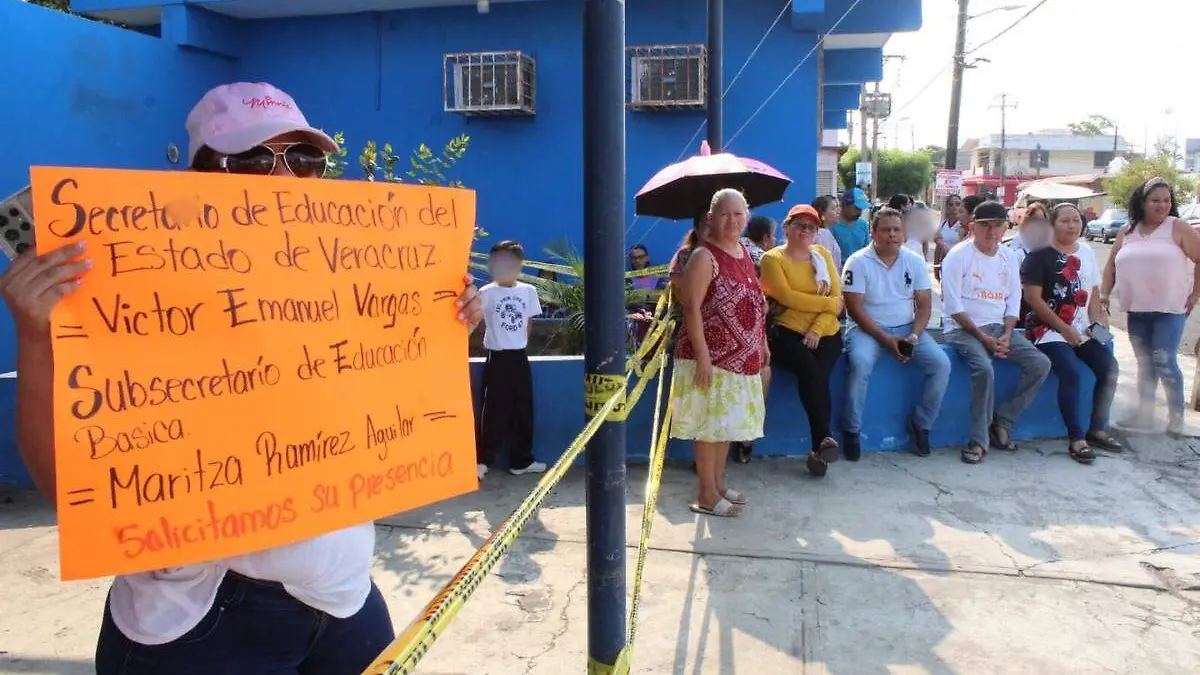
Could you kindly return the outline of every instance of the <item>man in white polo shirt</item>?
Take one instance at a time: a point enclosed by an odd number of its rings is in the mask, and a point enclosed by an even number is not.
[[[962,461],[971,464],[981,463],[989,447],[1009,451],[1018,449],[1009,434],[1021,412],[1032,402],[1050,370],[1050,360],[1014,328],[1018,318],[1022,291],[1017,257],[1011,248],[1000,245],[1001,236],[1007,228],[1007,210],[996,201],[985,201],[974,210],[975,237],[951,250],[942,263],[943,328],[946,342],[954,346],[969,366],[971,374],[971,442],[962,452]],[[1018,367],[1021,375],[1016,389],[1007,401],[996,405],[992,358],[1005,359]]]
[[[843,288],[845,304],[852,323],[846,335],[850,366],[846,390],[844,454],[850,460],[861,453],[859,437],[870,377],[878,359],[885,353],[903,364],[914,363],[926,376],[921,398],[908,422],[916,455],[930,455],[929,431],[938,413],[949,382],[951,363],[945,352],[925,331],[930,319],[932,303],[931,281],[926,261],[903,245],[904,231],[901,212],[891,208],[882,208],[871,223],[872,243],[849,257],[845,264]]]

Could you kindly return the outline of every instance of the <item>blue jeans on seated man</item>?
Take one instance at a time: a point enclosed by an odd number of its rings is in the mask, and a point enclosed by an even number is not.
[[[945,341],[955,347],[970,368],[971,400],[971,442],[986,450],[990,444],[989,430],[993,425],[1010,432],[1018,417],[1033,400],[1050,372],[1051,360],[1027,340],[1020,330],[1014,329],[1007,361],[1017,367],[1020,372],[1018,384],[1011,397],[1002,403],[996,404],[993,358],[980,341],[960,328],[945,334]],[[1005,328],[1002,324],[989,324],[978,328],[984,333],[994,338],[1002,336]]]
[[[855,326],[847,334],[847,345],[849,368],[846,391],[846,404],[845,421],[846,431],[856,434],[860,433],[870,377],[879,357],[894,359],[874,338]],[[921,431],[928,431],[936,418],[949,383],[951,364],[949,358],[943,350],[928,334],[923,332],[914,348],[913,354],[908,363],[920,369],[925,374],[925,385],[921,399],[913,413],[913,422]],[[896,327],[881,327],[884,333],[891,337],[905,338],[912,333],[912,323]]]
[[[1109,424],[1109,416],[1117,385],[1119,368],[1117,360],[1101,342],[1090,338],[1078,347],[1072,347],[1065,342],[1053,342],[1040,344],[1036,347],[1050,358],[1052,369],[1059,381],[1058,394],[1058,404],[1071,441],[1084,440],[1089,431],[1106,431]],[[1080,377],[1085,367],[1091,370],[1096,378],[1091,419],[1088,427],[1084,428],[1079,403]]]
[[[308,606],[288,593],[279,583],[256,580],[227,571],[211,609],[198,625],[181,637],[164,645],[143,645],[129,640],[115,625],[107,604],[99,635],[95,662],[97,675],[144,675],[172,673],[191,675],[360,675],[395,638],[385,601],[374,583],[362,609],[342,620]]]

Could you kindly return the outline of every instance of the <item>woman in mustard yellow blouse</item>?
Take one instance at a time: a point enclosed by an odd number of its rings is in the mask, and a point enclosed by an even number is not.
[[[776,363],[796,375],[800,397],[808,416],[812,437],[812,451],[806,463],[813,476],[825,476],[829,462],[837,460],[839,447],[830,430],[831,414],[830,374],[843,349],[839,316],[843,308],[841,282],[830,251],[814,242],[821,220],[820,215],[810,205],[797,205],[790,210],[784,224],[786,243],[764,254],[761,263],[761,286],[774,306],[770,348]]]

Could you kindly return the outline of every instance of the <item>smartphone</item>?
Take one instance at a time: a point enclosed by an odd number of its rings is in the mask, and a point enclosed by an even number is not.
[[[1107,344],[1113,341],[1114,337],[1108,329],[1098,322],[1092,324],[1088,330],[1090,336],[1103,344]]]
[[[898,349],[901,355],[907,357],[911,357],[914,352],[915,345],[907,340],[903,340],[898,343]]]
[[[10,260],[25,251],[34,247],[35,239],[32,211],[31,187],[27,186],[22,190],[0,202],[0,248]]]

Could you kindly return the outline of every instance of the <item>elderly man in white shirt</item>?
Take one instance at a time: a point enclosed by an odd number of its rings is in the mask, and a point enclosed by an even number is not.
[[[1007,224],[1007,211],[1000,203],[990,201],[980,204],[974,211],[975,237],[952,248],[942,263],[943,326],[946,342],[954,346],[967,363],[971,372],[971,425],[970,444],[962,452],[962,461],[971,464],[981,463],[989,447],[1010,452],[1018,449],[1009,434],[1021,412],[1033,401],[1050,370],[1050,360],[1014,328],[1019,315],[1022,292],[1017,255],[1008,247],[999,244]],[[993,358],[1009,360],[1020,369],[1020,380],[1011,397],[998,405],[995,400]]]
[[[871,223],[872,244],[848,257],[843,275],[843,290],[846,307],[852,323],[847,335],[849,366],[846,395],[844,451],[847,458],[857,455],[860,449],[859,436],[871,373],[881,355],[888,354],[904,365],[911,361],[926,376],[921,398],[908,422],[916,455],[930,455],[929,431],[938,413],[949,382],[951,363],[945,352],[925,331],[931,315],[932,295],[930,273],[925,259],[902,245],[905,234],[901,212],[890,207],[879,210]]]

